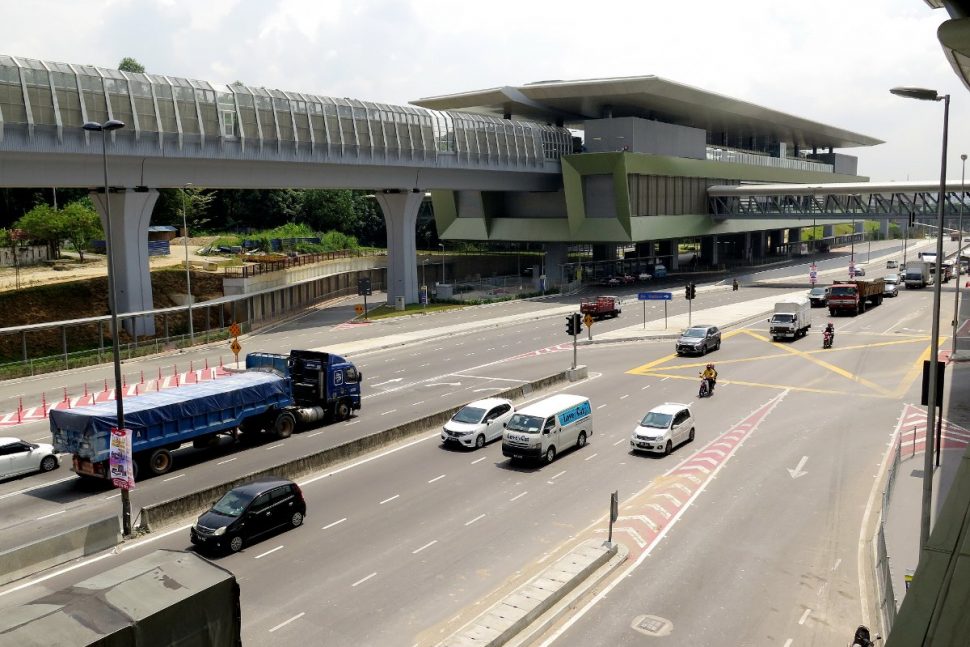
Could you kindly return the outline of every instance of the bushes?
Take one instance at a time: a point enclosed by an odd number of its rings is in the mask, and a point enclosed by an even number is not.
[[[308,225],[288,223],[273,229],[246,235],[227,235],[219,237],[210,244],[211,249],[241,247],[247,250],[256,250],[266,253],[292,250],[297,252],[310,254],[359,248],[359,244],[356,238],[337,231],[331,231],[321,234],[313,231]]]

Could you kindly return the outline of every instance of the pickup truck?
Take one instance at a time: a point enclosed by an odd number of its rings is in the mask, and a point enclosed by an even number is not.
[[[136,476],[140,468],[156,475],[167,473],[173,465],[172,452],[188,441],[200,449],[217,441],[216,435],[239,431],[246,435],[270,431],[280,438],[288,438],[300,424],[342,420],[361,407],[361,375],[354,365],[342,357],[324,352],[292,350],[289,355],[255,352],[246,356],[246,369],[222,378],[144,394],[123,400],[125,428],[132,430],[132,450]],[[72,454],[73,471],[81,477],[109,479],[109,442],[112,429],[118,426],[115,400],[89,406],[50,410],[50,426],[55,452]]]
[[[874,306],[881,304],[884,294],[884,279],[849,281],[832,285],[830,291],[828,302],[830,315],[834,316],[841,312],[848,312],[854,316],[865,312],[868,303]]]
[[[580,308],[581,315],[589,315],[595,320],[600,320],[606,318],[614,318],[620,315],[621,311],[618,298],[614,296],[599,296],[594,299],[581,301]]]

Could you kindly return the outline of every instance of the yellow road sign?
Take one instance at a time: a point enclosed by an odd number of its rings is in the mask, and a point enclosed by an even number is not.
[[[239,340],[234,339],[231,344],[230,348],[234,355],[238,355],[241,350],[241,346],[238,341]]]
[[[584,317],[584,322],[587,327],[591,327],[591,326],[593,322],[593,318],[590,314],[586,314]]]
[[[230,335],[234,337],[238,337],[241,333],[241,329],[239,323],[232,323],[229,328]]]
[[[364,310],[364,308],[363,304],[356,304],[355,306],[355,310],[356,314],[363,314]]]

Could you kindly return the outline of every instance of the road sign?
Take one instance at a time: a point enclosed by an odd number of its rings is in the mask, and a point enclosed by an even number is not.
[[[230,348],[234,355],[238,355],[241,350],[241,346],[237,340],[234,338],[230,345]]]
[[[849,267],[849,275],[850,279],[855,277],[855,266],[854,262],[850,262]]]
[[[364,308],[363,304],[355,304],[355,313],[359,315],[364,313]]]
[[[237,337],[241,334],[241,329],[239,323],[232,323],[229,328],[230,336]]]
[[[586,314],[583,320],[584,322],[587,327],[591,327],[591,326],[593,322],[593,318],[590,314]]]
[[[658,300],[667,301],[672,300],[672,292],[646,292],[644,293],[638,293],[638,300],[644,301],[651,300]]]
[[[816,264],[812,263],[810,266],[810,270],[809,275],[810,284],[815,285],[817,282],[817,271]]]

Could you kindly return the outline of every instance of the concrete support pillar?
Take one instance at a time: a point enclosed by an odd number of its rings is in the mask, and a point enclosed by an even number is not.
[[[648,259],[656,255],[656,246],[654,241],[643,241],[635,244],[636,255],[641,258]]]
[[[566,282],[570,282],[571,278],[562,276],[562,267],[567,261],[567,254],[568,248],[565,243],[546,243],[544,246],[545,253],[544,272],[546,276],[546,286],[553,286],[560,285]]]
[[[802,228],[790,228],[788,231],[788,244],[801,242]]]
[[[767,232],[762,230],[762,231],[751,232],[752,244],[752,262],[762,261],[767,257]]]
[[[159,194],[155,189],[146,190],[112,189],[108,197],[111,215],[111,239],[108,243],[114,269],[115,305],[119,314],[149,310],[153,309],[153,303],[148,250],[148,228],[154,206]],[[132,336],[150,336],[155,334],[154,317],[127,318],[123,320],[123,328]],[[92,191],[90,195],[106,235],[109,230],[104,192]]]
[[[744,232],[742,235],[742,260],[746,263],[751,263],[753,258],[753,236],[752,232]]]
[[[396,297],[404,297],[405,303],[417,303],[419,299],[416,254],[416,219],[424,196],[422,191],[397,192],[393,191],[382,191],[375,193],[375,198],[380,206],[386,223],[388,252],[387,271],[387,303],[393,305]]]
[[[659,261],[663,263],[671,271],[677,271],[679,268],[678,240],[666,240],[658,241],[656,254]]]
[[[720,263],[718,256],[718,237],[715,235],[701,237],[701,262],[710,266],[716,266]]]
[[[890,236],[890,219],[887,218],[880,221],[880,233],[882,239],[888,239]]]

